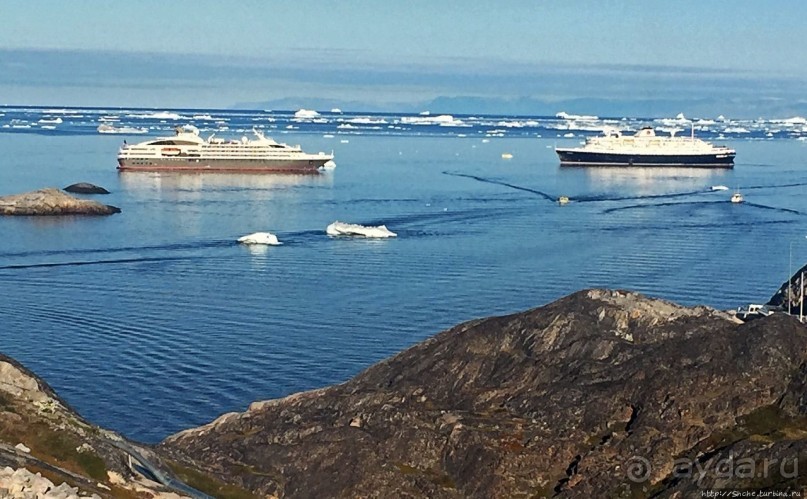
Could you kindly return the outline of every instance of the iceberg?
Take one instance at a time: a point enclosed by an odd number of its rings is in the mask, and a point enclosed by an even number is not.
[[[301,109],[300,109],[294,113],[295,118],[311,118],[318,117],[319,113],[313,110]]]
[[[556,113],[555,117],[560,119],[581,120],[585,120],[589,121],[594,120],[598,120],[599,118],[598,116],[590,115],[582,115],[570,114],[563,111]]]
[[[400,123],[410,125],[428,125],[451,126],[466,126],[462,120],[454,118],[452,115],[442,115],[436,116],[424,115],[421,113],[420,117],[406,116],[400,117]]]
[[[177,113],[168,111],[158,111],[160,112],[146,113],[141,113],[127,114],[126,117],[129,118],[144,119],[167,120],[173,120],[188,119],[188,118]]]
[[[352,224],[336,221],[327,226],[326,233],[330,236],[357,236],[369,238],[382,238],[397,237],[397,234],[389,230],[385,225],[375,226],[364,226],[356,224]]]
[[[237,241],[242,244],[253,245],[278,245],[282,244],[274,234],[267,232],[255,232],[238,238]]]

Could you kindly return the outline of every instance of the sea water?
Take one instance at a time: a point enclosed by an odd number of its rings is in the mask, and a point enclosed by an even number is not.
[[[64,122],[51,129],[0,128],[0,195],[85,181],[108,188],[110,196],[85,196],[122,208],[121,214],[105,217],[4,217],[0,226],[0,349],[38,373],[87,419],[138,440],[155,442],[178,430],[205,423],[225,412],[245,410],[249,403],[344,381],[367,367],[459,322],[536,307],[586,287],[625,288],[691,305],[702,304],[722,309],[766,300],[789,274],[791,249],[794,268],[807,260],[806,143],[786,134],[769,137],[763,128],[718,139],[719,129],[707,133],[737,150],[735,170],[667,169],[588,169],[559,167],[554,146],[575,144],[585,132],[546,127],[553,119],[512,119],[527,125],[505,127],[496,119],[465,117],[419,125],[390,115],[328,118],[325,123],[295,121],[293,114],[196,112],[212,120],[206,134],[224,127],[246,135],[256,117],[277,140],[302,145],[306,151],[335,151],[337,169],[318,175],[260,175],[117,173],[115,155],[123,139],[133,143],[148,137],[98,135],[94,129],[108,110],[1,110],[0,124],[16,119],[36,124],[38,116],[64,116]],[[386,225],[398,237],[379,240],[327,237],[325,228],[335,220],[371,226]],[[170,134],[173,123],[194,117],[181,111],[134,119],[119,109],[115,114],[127,125],[149,127],[149,137]],[[238,245],[237,237],[256,232],[271,232],[284,244],[270,247]],[[738,187],[747,202],[734,206],[728,199]],[[710,191],[712,185],[729,185],[730,191]],[[565,206],[554,202],[560,195],[571,197]]]

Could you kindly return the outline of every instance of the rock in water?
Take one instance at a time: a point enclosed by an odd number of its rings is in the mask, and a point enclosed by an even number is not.
[[[83,183],[77,183],[67,186],[63,190],[67,192],[81,194],[109,194],[109,191],[102,187],[93,184],[87,183],[81,182]]]
[[[108,215],[122,212],[119,208],[103,204],[96,201],[79,199],[69,195],[56,188],[47,188],[25,193],[0,197],[0,215]]]
[[[531,311],[463,323],[373,366],[343,384],[253,404],[246,413],[230,413],[205,426],[172,435],[159,446],[187,463],[200,463],[218,476],[227,476],[255,494],[285,497],[351,497],[372,494],[379,497],[645,497],[649,495],[691,497],[702,487],[757,488],[766,485],[755,476],[718,481],[712,474],[699,483],[697,474],[675,478],[673,465],[681,456],[704,469],[720,469],[713,460],[733,454],[774,461],[807,455],[807,439],[803,438],[807,408],[807,329],[793,318],[778,313],[743,325],[726,313],[703,307],[688,308],[628,292],[587,289]],[[780,480],[779,467],[769,480]]]

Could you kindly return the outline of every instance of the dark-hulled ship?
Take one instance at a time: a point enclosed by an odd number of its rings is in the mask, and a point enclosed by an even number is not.
[[[646,167],[662,166],[716,168],[733,168],[736,151],[725,146],[712,144],[694,137],[694,129],[690,137],[676,137],[673,131],[669,137],[656,136],[653,127],[644,127],[631,136],[624,136],[616,129],[608,127],[601,136],[588,138],[582,146],[571,148],[555,148],[562,166],[613,166]]]

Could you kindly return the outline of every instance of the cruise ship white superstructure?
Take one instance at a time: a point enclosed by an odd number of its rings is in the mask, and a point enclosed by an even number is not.
[[[624,136],[616,129],[607,128],[602,136],[588,138],[582,147],[555,148],[562,166],[676,166],[718,168],[733,168],[736,151],[725,146],[715,145],[694,137],[694,130],[690,137],[679,137],[672,134],[667,137],[657,136],[653,128],[645,127],[631,136]]]
[[[189,126],[177,127],[175,136],[158,138],[134,144],[124,144],[120,149],[118,155],[118,170],[123,171],[185,171],[200,172],[211,171],[248,173],[271,172],[315,172],[333,159],[333,155],[322,152],[315,154],[306,153],[299,147],[277,142],[265,136],[258,130],[253,130],[257,138],[251,140],[246,137],[236,140],[227,140],[211,136],[206,139],[201,138],[197,127]]]

